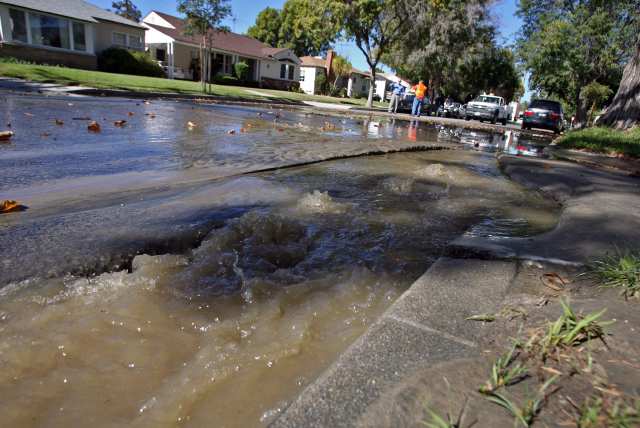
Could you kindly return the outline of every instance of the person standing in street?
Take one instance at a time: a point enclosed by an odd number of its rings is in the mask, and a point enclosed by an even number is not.
[[[427,87],[421,79],[417,85],[413,86],[412,90],[414,91],[415,95],[412,108],[412,115],[420,118],[421,111],[427,91]]]
[[[405,91],[405,87],[398,82],[394,82],[390,87],[392,94],[389,105],[388,109],[388,113],[396,113],[398,106],[403,95]]]

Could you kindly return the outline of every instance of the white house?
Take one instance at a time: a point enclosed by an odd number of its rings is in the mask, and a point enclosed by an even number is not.
[[[326,60],[321,57],[313,57],[309,56],[301,57],[300,78],[300,87],[306,94],[315,94],[319,93],[319,88],[316,88],[316,81],[318,74],[322,74],[327,78],[327,70],[331,67],[326,65],[330,61],[331,55]]]
[[[135,22],[81,0],[0,0],[0,56],[17,58],[34,62],[55,65],[64,65],[77,68],[95,69],[97,65],[97,55],[104,50],[113,46],[134,50],[143,50],[145,41],[145,27]]]
[[[299,85],[301,60],[288,48],[274,48],[248,36],[229,32],[212,32],[212,63],[210,80],[217,75],[233,75],[234,65],[239,62],[245,62],[249,67],[249,79],[258,82],[263,86],[281,89],[290,89]],[[163,66],[169,78],[194,79],[199,71],[198,67],[194,65],[199,59],[200,36],[187,35],[185,29],[186,24],[183,19],[156,11],[152,11],[143,20],[142,24],[148,29],[146,39],[147,51]]]
[[[327,58],[306,56],[301,58],[300,87],[305,93],[312,94],[316,94],[320,91],[316,86],[316,78],[321,72],[329,79],[334,79],[330,72],[335,53],[330,49],[327,54]],[[371,80],[370,75],[371,74],[352,68],[351,72],[348,77],[338,78],[336,87],[346,89],[347,97],[367,97]]]

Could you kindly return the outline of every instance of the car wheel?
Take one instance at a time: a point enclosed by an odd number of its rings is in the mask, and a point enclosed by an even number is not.
[[[470,119],[470,116],[465,116],[465,118],[463,118],[467,121],[470,121],[471,117]]]
[[[490,123],[495,125],[497,121],[497,116],[494,116],[491,121],[492,122]]]
[[[503,126],[506,126],[507,124],[507,120],[505,117],[501,122]]]

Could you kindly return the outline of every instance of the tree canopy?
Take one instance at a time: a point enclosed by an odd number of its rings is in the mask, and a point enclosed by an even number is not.
[[[331,11],[325,1],[303,0],[287,0],[281,10],[268,7],[260,12],[254,25],[248,29],[247,34],[274,47],[283,47],[292,49],[297,56],[315,56],[324,54],[339,37],[341,30],[339,19]]]
[[[530,73],[530,88],[548,96],[554,96],[566,102],[576,111],[576,120],[579,126],[586,125],[591,101],[587,96],[590,91],[584,91],[584,87],[601,88],[600,93],[607,93],[600,86],[606,86],[613,92],[618,88],[624,66],[633,54],[638,26],[638,0],[520,0],[518,14],[523,19],[523,25],[517,41],[517,50],[523,68]]]
[[[142,18],[142,15],[140,11],[131,0],[121,0],[119,1],[113,1],[112,6],[114,13],[131,20],[136,22],[140,22]]]

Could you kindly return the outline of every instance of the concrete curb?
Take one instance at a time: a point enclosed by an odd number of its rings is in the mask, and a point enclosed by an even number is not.
[[[396,383],[418,370],[434,364],[477,354],[477,337],[492,330],[492,326],[465,320],[469,315],[496,312],[517,272],[516,262],[511,262],[441,258],[399,298],[367,332],[361,337],[318,379],[306,388],[290,406],[270,426],[275,428],[294,427],[354,427],[372,403]]]

